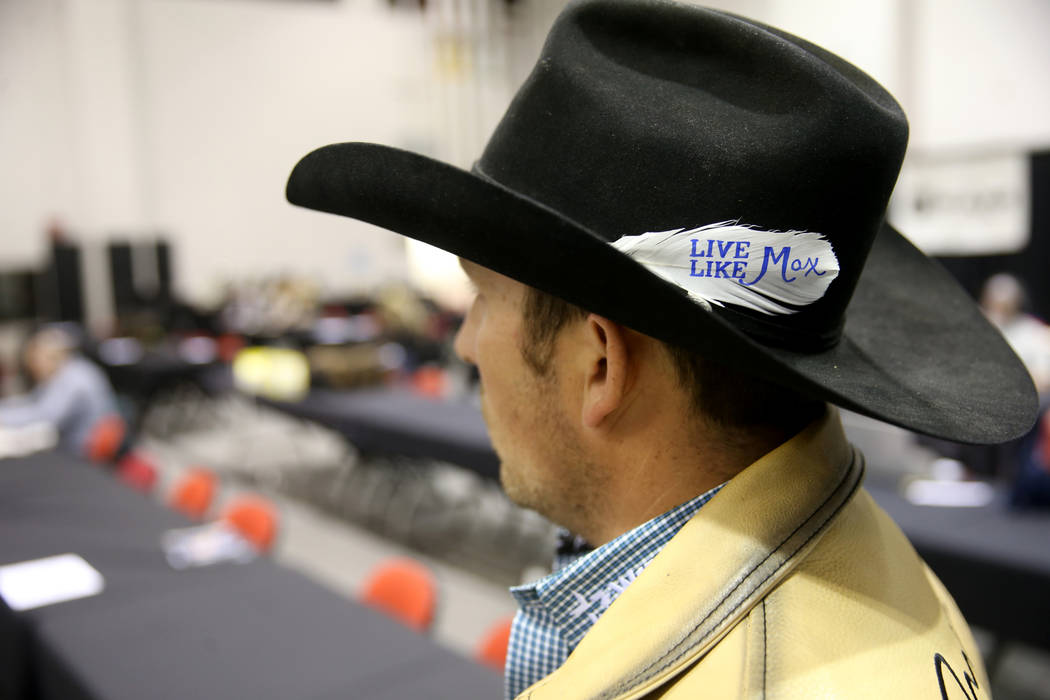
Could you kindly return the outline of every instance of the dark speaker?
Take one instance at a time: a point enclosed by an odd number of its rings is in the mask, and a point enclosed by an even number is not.
[[[118,314],[166,304],[171,301],[171,283],[172,279],[170,246],[165,240],[141,242],[114,242],[109,244],[108,250],[114,307]]]
[[[158,283],[157,294],[159,300],[166,303],[171,301],[172,297],[171,287],[172,281],[171,256],[170,245],[165,241],[161,240],[156,243],[156,250],[155,254],[157,269],[157,279]]]
[[[113,294],[114,309],[118,314],[135,310],[139,306],[140,301],[135,291],[132,259],[131,244],[124,242],[108,244],[108,252],[111,286]]]
[[[37,313],[36,292],[38,272],[31,270],[11,270],[0,272],[0,321],[21,321],[34,319]]]
[[[57,242],[52,245],[51,261],[40,276],[36,290],[38,315],[44,320],[63,321],[82,323],[84,319],[84,306],[82,289],[81,254],[78,246],[70,244]]]

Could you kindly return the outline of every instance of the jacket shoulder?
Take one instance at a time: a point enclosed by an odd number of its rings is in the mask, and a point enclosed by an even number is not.
[[[980,655],[964,620],[947,591],[923,563],[900,530],[863,490],[858,493],[806,559],[702,660],[658,697],[692,697],[704,687],[739,688],[739,698],[918,698],[978,700],[991,697]]]

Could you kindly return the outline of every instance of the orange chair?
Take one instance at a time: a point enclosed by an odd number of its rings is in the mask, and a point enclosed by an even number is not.
[[[157,478],[157,470],[151,461],[143,455],[136,453],[132,453],[127,455],[118,462],[116,473],[119,479],[136,490],[146,493],[151,492],[155,485]]]
[[[433,621],[437,597],[434,577],[426,567],[415,561],[408,559],[394,559],[382,564],[374,570],[366,583],[361,599],[363,603],[388,614],[409,627],[421,632],[428,631]]]
[[[276,509],[269,501],[257,496],[242,496],[231,502],[223,512],[222,520],[236,529],[243,537],[254,545],[260,552],[266,552],[271,549],[275,539],[278,527],[278,518]]]
[[[1050,470],[1050,411],[1046,411],[1039,423],[1037,436],[1036,449],[1038,457],[1045,469]]]
[[[246,346],[246,341],[242,336],[230,333],[226,333],[219,336],[217,343],[217,354],[220,360],[225,363],[230,364],[240,350]]]
[[[217,488],[218,480],[215,474],[209,470],[202,467],[196,467],[190,469],[180,478],[175,487],[169,503],[172,508],[181,512],[190,518],[196,520],[202,520],[211,506]]]
[[[116,415],[109,415],[99,420],[93,427],[89,434],[85,448],[86,455],[92,462],[109,462],[118,454],[126,433],[126,428],[122,419]]]
[[[416,370],[412,376],[412,387],[416,393],[424,397],[441,399],[444,396],[447,390],[448,381],[444,370],[440,368],[432,366],[424,366]]]
[[[486,632],[479,645],[475,655],[476,660],[497,669],[501,672],[504,670],[506,657],[513,619],[512,617],[496,623]]]

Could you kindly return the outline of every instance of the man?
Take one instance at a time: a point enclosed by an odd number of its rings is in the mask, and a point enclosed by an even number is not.
[[[1041,399],[1050,396],[1050,328],[1043,321],[1024,311],[1026,293],[1021,282],[1009,273],[998,273],[988,278],[982,288],[980,298],[980,305],[987,318],[997,327],[1028,369]]]
[[[720,12],[650,0],[585,0],[570,4],[557,21],[537,64],[470,174],[406,151],[370,144],[335,144],[304,157],[290,176],[287,198],[295,204],[368,221],[456,252],[479,292],[455,343],[460,356],[480,369],[483,405],[508,496],[572,530],[552,576],[513,591],[521,607],[513,626],[506,670],[507,696],[527,698],[988,697],[987,679],[969,631],[950,597],[860,485],[864,460],[844,439],[834,403],[923,433],[972,442],[999,442],[1025,432],[1034,419],[1035,395],[1022,365],[957,285],[883,220],[906,144],[907,122],[895,101],[869,77],[827,51],[778,30]]]
[[[0,428],[17,429],[33,425],[50,425],[57,431],[59,448],[76,455],[86,455],[92,430],[106,418],[117,415],[116,401],[109,383],[99,368],[74,352],[75,342],[65,331],[55,327],[47,327],[33,335],[27,343],[24,352],[24,364],[35,384],[34,390],[29,396],[12,398],[0,401]]]

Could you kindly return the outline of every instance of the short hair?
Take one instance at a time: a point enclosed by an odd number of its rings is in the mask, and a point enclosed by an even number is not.
[[[805,396],[790,389],[704,357],[700,354],[659,340],[668,354],[678,377],[688,393],[693,411],[728,431],[772,427],[796,430],[820,414],[824,406],[823,401]],[[550,376],[555,342],[561,330],[570,322],[582,320],[588,314],[584,309],[538,289],[527,287],[522,311],[524,331],[521,352],[526,363],[541,376]]]
[[[76,340],[65,330],[57,326],[46,326],[37,331],[29,338],[28,343],[35,347],[45,350],[54,352],[67,353],[76,349]]]

